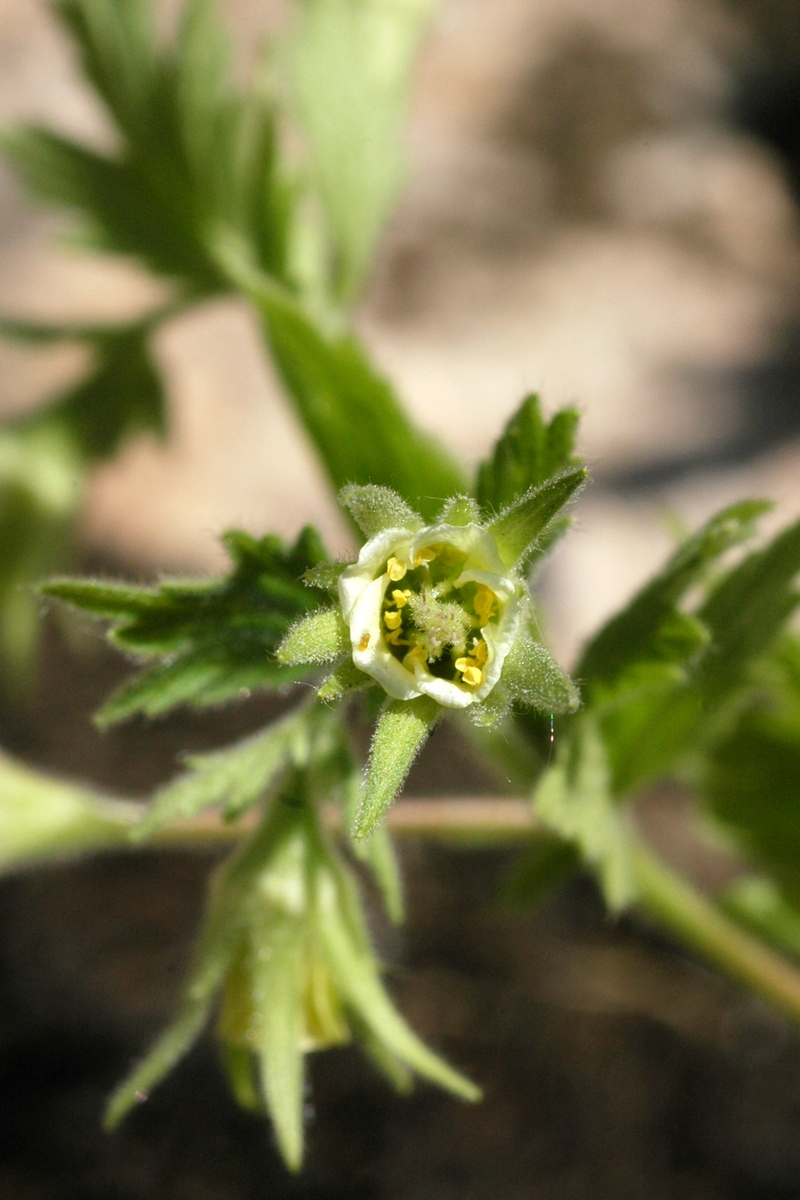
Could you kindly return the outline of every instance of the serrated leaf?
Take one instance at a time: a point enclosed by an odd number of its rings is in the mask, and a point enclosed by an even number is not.
[[[490,458],[481,463],[478,473],[476,491],[478,501],[485,511],[498,512],[512,504],[532,488],[536,488],[552,476],[579,464],[574,452],[575,438],[580,415],[576,409],[568,408],[557,412],[549,422],[543,416],[538,395],[528,395],[509,421]]]
[[[500,555],[507,567],[512,568],[524,560],[537,546],[537,542],[563,507],[573,499],[586,482],[588,473],[584,467],[567,470],[551,478],[537,488],[531,490],[516,501],[491,522],[489,529],[495,539]]]
[[[230,575],[210,581],[165,581],[154,587],[130,587],[93,581],[54,580],[40,590],[81,610],[112,621],[109,639],[122,650],[160,660],[121,688],[99,714],[100,723],[107,724],[139,711],[155,716],[183,702],[198,705],[216,704],[235,696],[244,688],[279,686],[303,675],[302,669],[282,666],[273,660],[276,648],[296,617],[314,607],[319,599],[300,581],[303,574],[324,556],[317,533],[306,528],[291,549],[271,534],[259,540],[239,531],[229,531],[223,539],[234,563]]]
[[[428,0],[309,0],[297,9],[290,58],[295,104],[309,143],[312,170],[334,240],[335,293],[347,303],[354,300],[374,259],[376,246],[402,181],[401,125],[405,110],[410,73],[417,44],[433,7]]]
[[[567,713],[576,711],[580,704],[580,695],[576,687],[542,644],[538,642],[526,631],[522,631],[515,640],[503,666],[502,681],[512,698],[521,704],[548,713]]]
[[[221,750],[206,754],[188,756],[187,761],[188,770],[175,781],[156,792],[146,814],[134,832],[135,841],[144,840],[165,824],[174,820],[188,820],[215,804],[224,804],[226,819],[235,819],[262,797],[290,759],[295,741],[304,734],[308,715],[305,707],[298,713],[294,712],[257,733]]]
[[[464,491],[464,480],[460,470],[438,443],[412,425],[387,382],[375,372],[354,337],[325,338],[295,302],[264,293],[254,297],[264,315],[269,342],[279,374],[336,492],[348,484],[373,484],[395,490],[427,520],[433,520],[445,498]]]
[[[546,771],[533,795],[534,808],[543,821],[564,839],[576,844],[584,860],[596,870],[608,905],[614,912],[623,908],[634,899],[634,881],[627,836],[619,809],[613,803],[609,769],[605,748],[596,721],[587,714],[582,717],[572,738],[563,742],[555,764]]]
[[[277,648],[276,657],[282,665],[295,666],[299,664],[320,664],[332,662],[350,650],[350,636],[340,608],[336,606],[319,610],[302,619],[291,627]]]
[[[339,493],[339,502],[349,513],[368,541],[381,531],[393,527],[415,531],[423,529],[423,521],[397,493],[388,488],[371,485],[348,485]]]
[[[375,830],[401,789],[412,764],[427,739],[441,712],[439,706],[428,697],[420,697],[408,701],[388,700],[381,711],[372,742],[363,794],[352,830],[353,837],[360,839],[367,837]]]
[[[646,658],[659,657],[657,642],[666,623],[674,618],[676,604],[723,553],[752,535],[754,521],[772,506],[763,501],[745,501],[723,510],[681,545],[660,573],[640,591],[623,611],[612,618],[588,644],[575,670],[576,677],[591,684],[595,681],[610,682],[633,662]]]

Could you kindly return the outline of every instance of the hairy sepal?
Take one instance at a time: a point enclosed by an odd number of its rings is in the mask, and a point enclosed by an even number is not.
[[[387,528],[398,528],[416,532],[423,528],[424,523],[422,519],[399,494],[389,488],[370,484],[370,485],[349,485],[342,489],[339,495],[339,502],[349,513],[364,535],[368,540]]]
[[[424,744],[441,713],[441,708],[431,698],[422,696],[409,701],[389,700],[382,709],[373,739],[364,790],[352,830],[353,837],[359,839],[367,838],[376,828],[400,791],[414,760]]]
[[[583,466],[563,471],[540,486],[529,491],[491,522],[489,529],[495,540],[502,560],[508,568],[512,569],[522,564],[537,547],[538,540],[563,507],[576,496],[587,480],[588,472]]]
[[[278,648],[276,655],[278,662],[286,666],[296,666],[302,664],[321,664],[333,662],[347,653],[350,645],[348,628],[338,606],[319,610],[297,622],[289,631]]]

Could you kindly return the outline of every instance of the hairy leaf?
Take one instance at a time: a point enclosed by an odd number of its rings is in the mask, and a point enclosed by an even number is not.
[[[487,512],[496,513],[511,505],[530,489],[538,487],[554,475],[580,464],[574,453],[575,438],[580,414],[573,408],[561,409],[548,422],[543,416],[538,395],[528,395],[509,421],[490,458],[481,463],[478,473],[476,491],[478,502]]]
[[[529,491],[493,520],[489,527],[496,540],[501,557],[508,567],[514,567],[525,560],[537,547],[537,543],[555,517],[576,495],[586,482],[588,474],[584,467],[570,469],[552,477],[538,487]]]
[[[349,630],[339,607],[321,609],[303,618],[291,627],[277,649],[276,656],[281,664],[291,666],[302,664],[319,664],[332,662],[346,653],[350,648]]]
[[[153,716],[181,703],[196,705],[214,704],[236,696],[242,688],[274,687],[298,677],[298,668],[281,667],[274,659],[275,650],[296,616],[316,606],[319,598],[299,581],[304,572],[321,560],[324,554],[317,533],[306,527],[292,549],[270,534],[259,540],[239,531],[231,531],[223,537],[234,564],[229,576],[206,582],[164,582],[154,587],[135,587],[80,580],[54,580],[43,587],[42,592],[112,623],[108,636],[117,647],[141,657],[157,658],[157,663],[122,688],[98,717],[107,724],[139,710]]]
[[[427,739],[441,711],[438,705],[427,696],[407,701],[388,700],[382,709],[374,735],[363,794],[352,830],[353,836],[360,839],[369,836],[378,825],[398,794],[414,760]]]
[[[371,485],[351,485],[342,489],[339,498],[340,503],[349,513],[367,539],[371,538],[386,528],[394,527],[416,531],[423,527],[423,521],[398,494],[388,488]]]

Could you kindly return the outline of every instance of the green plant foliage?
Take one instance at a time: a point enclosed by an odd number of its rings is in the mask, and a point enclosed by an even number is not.
[[[538,395],[528,395],[512,417],[495,446],[491,457],[480,464],[476,486],[477,501],[486,512],[497,513],[511,505],[532,488],[537,488],[553,476],[578,465],[579,461],[574,452],[579,414],[573,407],[560,410],[548,422],[542,413]]]
[[[291,77],[298,115],[307,135],[311,168],[323,205],[332,244],[334,292],[345,302],[351,302],[357,296],[373,261],[379,237],[389,217],[403,177],[401,126],[406,107],[409,78],[418,41],[431,13],[433,0],[307,0],[297,7],[294,36],[290,48]]]
[[[353,336],[326,336],[294,301],[267,294],[259,297],[271,350],[279,373],[336,492],[349,484],[372,484],[394,490],[428,520],[432,520],[447,497],[464,489],[462,471],[435,441],[413,427],[388,383],[374,370]]]
[[[762,876],[748,875],[739,878],[727,886],[717,898],[718,904],[725,912],[751,931],[778,949],[794,958],[800,958],[800,910],[787,903],[774,881]]]
[[[623,817],[613,800],[610,775],[604,743],[596,722],[587,714],[578,719],[571,738],[562,742],[555,763],[544,774],[533,795],[534,807],[541,819],[563,839],[576,845],[583,859],[596,869],[607,903],[612,910],[618,910],[629,904],[635,897],[633,869],[630,858],[629,840]]]
[[[358,839],[366,838],[375,830],[402,787],[411,766],[441,714],[441,708],[430,697],[422,696],[408,701],[387,700],[380,714],[374,735],[363,793],[352,829],[353,836]]]
[[[509,568],[515,567],[526,560],[536,549],[540,539],[546,535],[551,522],[577,494],[585,484],[588,474],[584,466],[563,471],[521,496],[490,523],[489,529],[495,538],[501,557]]]
[[[555,661],[544,646],[527,633],[523,633],[514,642],[504,665],[502,678],[503,684],[512,699],[526,706],[548,713],[570,713],[576,711],[580,704],[580,696],[576,687]]]
[[[289,630],[277,650],[276,655],[279,662],[285,665],[314,664],[330,663],[346,654],[350,647],[349,631],[338,607],[321,609],[302,619]]]
[[[351,485],[343,489],[339,497],[340,503],[348,512],[367,540],[385,529],[395,527],[413,531],[417,531],[423,528],[424,522],[397,493],[388,488],[371,485],[361,486]]]
[[[209,705],[233,698],[244,689],[277,687],[301,676],[303,670],[281,666],[274,658],[276,648],[297,615],[315,607],[320,597],[297,580],[325,557],[317,533],[306,527],[292,549],[270,534],[259,540],[239,531],[229,531],[223,539],[234,564],[229,576],[206,582],[164,582],[154,587],[136,587],[92,581],[54,580],[41,587],[43,593],[112,623],[108,637],[119,648],[141,658],[156,658],[156,663],[124,685],[99,712],[97,720],[106,725],[140,712],[152,717],[180,704]]]

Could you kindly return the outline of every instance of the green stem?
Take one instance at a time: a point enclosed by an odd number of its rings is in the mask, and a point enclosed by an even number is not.
[[[775,1005],[796,1022],[800,1024],[800,972],[787,961],[745,932],[720,912],[711,901],[696,891],[685,879],[670,868],[646,846],[638,842],[634,848],[634,864],[640,904],[681,940],[706,959]]]

